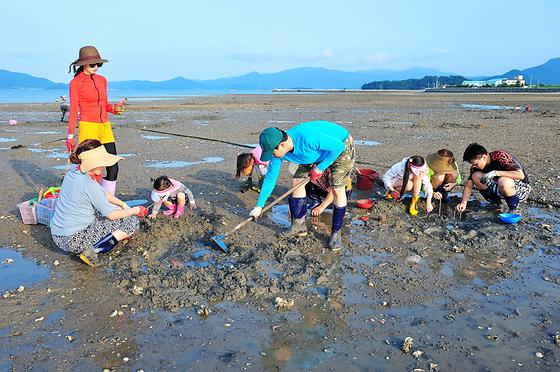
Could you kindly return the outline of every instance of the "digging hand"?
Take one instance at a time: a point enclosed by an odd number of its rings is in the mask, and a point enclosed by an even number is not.
[[[249,214],[249,216],[254,217],[252,218],[256,219],[260,216],[262,211],[262,207],[257,206],[253,208]]]
[[[443,187],[445,191],[451,191],[456,185],[456,183],[455,182],[452,182],[445,184]]]
[[[391,193],[391,197],[396,200],[400,200],[401,198],[400,192],[396,190],[392,190]]]
[[[73,135],[68,135],[68,139],[66,141],[66,145],[67,149],[69,152],[73,152],[76,145]]]
[[[323,173],[321,170],[316,167],[313,167],[309,173],[310,179],[313,182],[317,181],[322,175]]]
[[[433,211],[434,207],[432,203],[431,202],[426,204],[426,209],[427,213],[429,213]]]
[[[465,211],[466,209],[466,203],[461,203],[456,206],[456,210],[461,213]]]
[[[440,192],[436,191],[435,193],[434,191],[433,197],[434,199],[439,200],[442,198],[442,194]]]
[[[141,217],[146,217],[148,214],[148,209],[146,207],[142,206],[137,206],[139,207],[134,207],[138,209],[138,213],[137,211],[136,216]]]

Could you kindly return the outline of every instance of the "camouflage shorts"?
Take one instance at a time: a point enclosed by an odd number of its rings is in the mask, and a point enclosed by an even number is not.
[[[347,139],[344,141],[345,147],[343,151],[338,157],[328,168],[330,171],[328,175],[328,185],[332,188],[346,187],[354,167],[355,157],[355,150],[353,140],[353,138],[349,135]],[[310,164],[308,165],[300,165],[294,174],[294,178],[305,178],[316,164]]]

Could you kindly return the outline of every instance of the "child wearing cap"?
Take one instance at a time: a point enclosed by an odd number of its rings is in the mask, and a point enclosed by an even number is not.
[[[389,199],[393,199],[400,200],[402,195],[407,192],[412,191],[412,199],[409,208],[409,213],[415,217],[418,213],[418,204],[421,187],[423,186],[426,194],[426,210],[429,214],[433,209],[432,199],[433,195],[433,189],[428,176],[428,168],[424,159],[420,156],[414,156],[402,159],[399,163],[394,164],[383,176],[383,181],[387,191],[385,196]]]
[[[463,156],[463,160],[471,164],[470,174],[463,191],[461,203],[456,206],[457,211],[462,212],[466,209],[466,205],[474,187],[476,187],[484,198],[491,203],[499,206],[502,198],[505,200],[511,213],[516,213],[519,203],[525,201],[528,197],[532,189],[526,172],[519,162],[508,152],[504,150],[500,150],[489,152],[482,146],[477,143],[472,143],[466,148]]]
[[[184,214],[184,209],[187,197],[188,199],[190,209],[195,209],[196,205],[193,193],[183,184],[181,182],[166,176],[159,176],[154,182],[154,187],[151,194],[151,198],[154,203],[151,214],[147,217],[152,219],[156,217],[162,205],[166,206],[167,210],[163,212],[164,215],[179,218]]]
[[[434,199],[447,202],[449,192],[456,186],[461,184],[461,176],[453,153],[447,149],[440,149],[435,153],[429,154],[426,158],[426,162],[428,166],[428,178],[429,178],[434,191]]]

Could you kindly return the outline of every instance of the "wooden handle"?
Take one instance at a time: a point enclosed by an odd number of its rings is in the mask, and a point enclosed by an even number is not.
[[[277,198],[269,204],[263,208],[261,214],[269,210],[289,195],[294,191],[299,188],[306,185],[309,181],[309,178],[306,178]],[[250,222],[256,220],[251,216],[240,223],[230,230],[224,234],[224,238],[236,231]]]

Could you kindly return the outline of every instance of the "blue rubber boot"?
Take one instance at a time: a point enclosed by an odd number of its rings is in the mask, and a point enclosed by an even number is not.
[[[346,206],[340,207],[333,206],[332,229],[331,236],[329,242],[329,248],[334,252],[340,251],[343,247],[341,236],[341,230],[344,223],[344,219],[346,211]]]
[[[101,239],[96,243],[93,245],[93,249],[95,253],[106,253],[112,250],[118,243],[118,240],[112,233],[107,235]]]
[[[78,257],[85,263],[91,267],[97,267],[98,253],[105,253],[111,251],[118,243],[117,238],[112,234],[108,234],[93,245],[93,247],[85,250]]]
[[[305,218],[307,213],[307,197],[299,198],[290,197],[288,200],[291,217],[291,225],[290,230],[281,234],[281,236],[287,238],[299,236],[307,236],[307,227],[305,222]]]
[[[513,195],[513,196],[504,197],[505,200],[508,206],[510,214],[511,213],[517,213],[515,212],[519,204],[519,198],[517,195]]]

